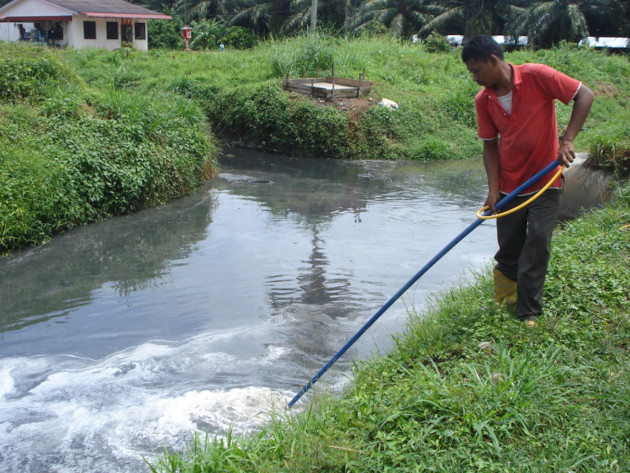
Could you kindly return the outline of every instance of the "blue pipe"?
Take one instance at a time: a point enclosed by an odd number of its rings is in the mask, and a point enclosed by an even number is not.
[[[364,325],[324,366],[293,398],[287,405],[291,408],[329,368],[350,348],[377,319],[438,261],[456,245],[484,221],[484,219],[477,218],[477,220],[470,225],[448,244],[438,253],[421,269],[393,296],[367,321]],[[494,207],[499,210],[518,195],[547,174],[552,171],[560,164],[555,160],[522,184],[512,192],[500,200]],[[487,210],[484,214],[484,216],[490,215],[491,211]]]

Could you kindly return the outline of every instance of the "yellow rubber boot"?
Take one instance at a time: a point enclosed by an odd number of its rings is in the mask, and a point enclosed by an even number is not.
[[[495,268],[493,271],[494,276],[495,298],[495,302],[498,304],[504,304],[507,306],[512,306],[516,304],[517,300],[517,282],[503,275],[504,274]]]

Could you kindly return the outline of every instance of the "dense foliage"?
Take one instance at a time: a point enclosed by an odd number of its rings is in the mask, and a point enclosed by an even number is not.
[[[241,26],[259,38],[279,37],[312,30],[313,20],[318,32],[327,31],[336,36],[358,36],[386,31],[393,36],[410,40],[414,34],[424,38],[435,32],[442,34],[463,34],[469,36],[479,33],[529,36],[532,45],[546,48],[563,40],[576,42],[587,36],[630,36],[630,5],[622,0],[501,0],[497,1],[467,0],[315,0],[315,15],[313,15],[313,0],[228,0],[219,2],[215,0],[154,0],[148,3],[149,7],[174,14],[179,22],[215,21],[226,27]],[[222,41],[227,42],[227,38],[218,38],[215,47]],[[133,0],[138,3],[147,5],[146,0]]]
[[[190,102],[167,93],[135,95],[112,88],[99,90],[88,87],[65,65],[62,57],[44,49],[4,44],[0,49],[0,253],[44,241],[55,233],[82,224],[133,211],[144,206],[153,205],[189,192],[214,173],[216,148],[198,108]],[[109,57],[115,62],[117,57],[118,52]]]

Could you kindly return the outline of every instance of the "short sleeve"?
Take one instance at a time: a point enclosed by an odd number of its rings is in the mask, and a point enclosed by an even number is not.
[[[571,77],[548,66],[541,64],[534,64],[530,65],[536,69],[536,76],[540,84],[549,95],[555,99],[559,100],[566,105],[573,99],[581,86],[581,82]]]

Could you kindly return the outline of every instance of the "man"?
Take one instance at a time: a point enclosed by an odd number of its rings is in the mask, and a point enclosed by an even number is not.
[[[479,137],[483,140],[483,159],[488,178],[489,190],[485,204],[495,213],[497,201],[556,159],[567,168],[575,158],[574,140],[586,120],[593,100],[593,93],[584,84],[545,65],[539,64],[514,65],[506,62],[500,46],[490,36],[480,35],[470,39],[463,48],[462,59],[473,78],[483,88],[475,97]],[[550,256],[551,236],[556,223],[562,186],[561,178],[557,178],[546,192],[528,206],[508,216],[497,219],[497,234],[499,249],[495,256],[497,264],[494,270],[495,284],[495,297],[498,303],[516,304],[516,315],[530,327],[535,326],[537,319],[542,313],[543,286]],[[566,105],[574,101],[570,122],[559,142],[555,110],[556,98]],[[547,183],[558,170],[554,170],[511,201],[503,210],[507,210],[520,204]]]

